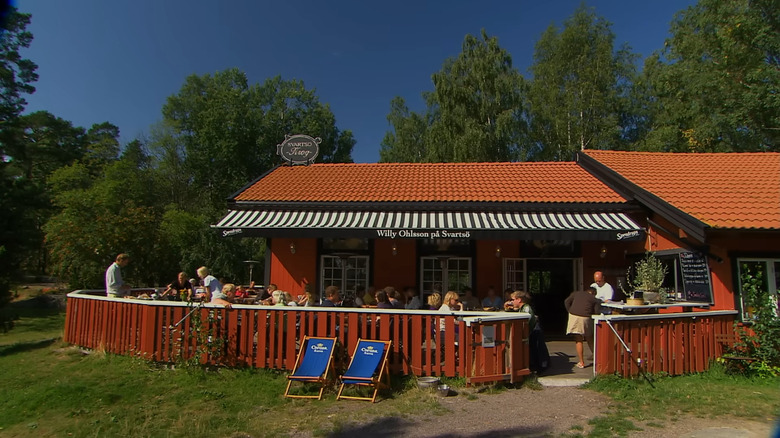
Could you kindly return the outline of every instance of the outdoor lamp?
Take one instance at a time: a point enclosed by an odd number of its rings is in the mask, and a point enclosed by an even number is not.
[[[392,249],[392,253],[394,256],[397,255],[397,246],[395,242],[393,242]]]
[[[495,255],[498,259],[499,258],[501,257],[501,253],[502,249],[500,245],[497,245],[495,251]]]
[[[607,249],[605,245],[601,245],[603,246],[601,247],[599,257],[603,259],[606,257],[607,253]]]
[[[291,242],[289,248],[290,246],[290,250],[291,254],[295,254],[296,252],[296,246],[294,242]]]

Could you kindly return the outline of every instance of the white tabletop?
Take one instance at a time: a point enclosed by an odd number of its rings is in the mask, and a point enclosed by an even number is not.
[[[611,301],[602,303],[601,306],[611,308],[623,310],[638,309],[646,309],[680,307],[692,307],[709,308],[711,304],[704,302],[700,302],[680,301],[663,304],[653,304],[633,305],[629,305],[624,302],[613,302]]]

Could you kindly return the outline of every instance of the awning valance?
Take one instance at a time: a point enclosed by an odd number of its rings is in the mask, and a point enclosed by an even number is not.
[[[308,237],[439,238],[506,238],[592,240],[630,240],[640,238],[644,230],[626,214],[619,212],[496,212],[386,211],[322,211],[300,210],[264,210],[232,210],[215,226],[223,236]]]

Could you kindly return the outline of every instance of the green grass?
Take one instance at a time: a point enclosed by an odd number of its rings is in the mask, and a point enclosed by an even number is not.
[[[440,404],[441,398],[433,391],[418,390],[414,377],[392,377],[392,390],[380,394],[381,404],[352,401],[336,402],[333,387],[322,401],[286,399],[282,397],[286,383],[285,374],[268,370],[228,369],[205,370],[199,367],[168,367],[133,358],[112,355],[94,351],[87,355],[55,338],[62,334],[63,312],[37,308],[29,302],[4,308],[20,316],[10,333],[0,334],[0,367],[3,371],[2,396],[0,402],[0,436],[69,436],[230,437],[285,436],[300,430],[320,437],[355,427],[357,421],[370,421],[359,431],[382,430],[384,426],[403,434],[404,419],[426,415],[446,415],[450,412]],[[581,427],[573,427],[565,436],[626,436],[639,427],[657,429],[665,422],[682,419],[684,414],[712,417],[736,415],[769,422],[780,413],[780,380],[754,380],[726,375],[720,367],[707,373],[680,377],[656,377],[654,390],[642,379],[597,378],[586,387],[609,395],[615,403],[610,415],[593,418]],[[465,389],[463,379],[442,379],[457,391],[466,402],[507,390],[506,384]],[[522,385],[527,390],[539,389],[537,381],[530,379]]]
[[[42,309],[37,306],[37,298],[33,297],[11,303],[0,309],[0,321],[13,320],[13,328],[5,332],[0,329],[0,355],[7,347],[49,339],[60,338],[63,334],[65,312],[57,309]]]
[[[0,367],[3,371],[2,395],[0,402],[0,436],[147,436],[151,437],[250,436],[285,436],[299,430],[326,436],[359,420],[394,417],[405,418],[425,412],[435,415],[448,412],[440,405],[438,395],[417,389],[412,377],[393,377],[391,391],[380,392],[381,403],[374,404],[352,401],[336,402],[334,388],[330,389],[322,401],[285,399],[282,395],[287,382],[284,373],[267,370],[221,368],[211,371],[198,367],[168,367],[134,358],[106,354],[99,351],[83,354],[81,349],[51,338],[62,335],[63,313],[39,308],[28,303],[4,308],[20,316],[11,332],[0,335]]]
[[[664,419],[673,421],[678,416],[685,414],[706,418],[737,417],[760,421],[771,421],[780,415],[780,378],[754,379],[726,374],[721,366],[714,364],[708,372],[684,376],[668,377],[654,377],[654,389],[646,381],[638,379],[623,379],[613,376],[597,378],[584,387],[607,394],[616,402],[622,415],[643,421],[650,421]]]

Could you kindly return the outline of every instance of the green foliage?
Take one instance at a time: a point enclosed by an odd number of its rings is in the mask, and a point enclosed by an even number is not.
[[[158,229],[160,213],[154,205],[153,185],[149,173],[139,161],[140,145],[130,143],[121,159],[115,159],[101,168],[101,175],[94,179],[90,179],[89,164],[77,163],[55,171],[50,180],[54,202],[61,209],[44,227],[47,237],[46,241],[51,253],[50,271],[67,280],[73,288],[102,288],[104,284],[104,272],[119,252],[131,253],[132,261],[125,274],[125,279],[133,284],[153,284],[161,274],[161,270],[173,268],[165,277],[170,277],[176,270],[174,266],[160,259]]]
[[[210,214],[214,211],[224,212],[226,198],[238,189],[279,162],[275,146],[283,141],[285,134],[303,133],[322,138],[319,160],[326,162],[351,162],[351,151],[355,142],[350,131],[340,131],[335,125],[335,117],[328,106],[320,103],[313,90],[307,90],[302,81],[286,81],[278,77],[266,80],[263,84],[249,85],[245,74],[237,69],[230,69],[212,75],[190,75],[178,93],[169,97],[163,108],[163,123],[151,148],[162,163],[160,168],[177,176],[187,175],[196,190],[197,199],[189,199],[184,202],[196,201],[200,204],[201,210]]]
[[[513,66],[510,54],[500,47],[496,37],[491,37],[483,30],[480,36],[466,35],[461,52],[456,58],[445,60],[442,70],[432,75],[435,90],[423,94],[427,104],[425,115],[410,112],[402,98],[396,96],[391,103],[391,111],[387,118],[393,130],[385,134],[380,152],[381,162],[477,162],[517,160],[526,158],[525,141],[526,131],[522,108],[526,85],[523,78]]]
[[[13,157],[11,153],[14,137],[15,127],[26,104],[24,95],[34,92],[33,82],[37,80],[37,65],[30,60],[22,57],[19,51],[28,47],[32,40],[32,34],[26,29],[30,22],[30,15],[18,13],[15,8],[11,8],[0,26],[0,267],[0,307],[9,300],[9,292],[12,281],[18,276],[22,258],[18,254],[30,246],[25,232],[17,233],[17,230],[26,231],[25,220],[29,218],[25,202],[30,191],[25,182],[18,179],[10,167]]]
[[[780,84],[780,25],[777,2],[773,0],[737,0],[733,1],[701,0],[697,4],[678,13],[671,25],[671,36],[666,42],[663,50],[646,60],[644,76],[654,98],[651,104],[652,130],[640,146],[646,150],[690,152],[777,151],[780,143],[780,99],[776,98]]]
[[[645,257],[641,260],[635,263],[633,267],[633,274],[630,267],[627,273],[627,277],[630,278],[629,285],[636,290],[650,291],[654,292],[659,290],[663,283],[668,270],[666,266],[657,258],[653,252],[646,252]]]
[[[631,85],[635,75],[635,62],[637,55],[631,53],[627,45],[615,51],[614,44],[615,36],[611,29],[611,24],[583,4],[565,21],[562,31],[551,25],[542,35],[536,45],[533,64],[530,69],[534,77],[529,90],[529,114],[535,160],[570,161],[576,151],[584,149],[614,149],[625,146],[637,124],[630,122],[631,94]]]
[[[35,89],[32,83],[37,81],[38,77],[36,72],[37,66],[34,62],[21,56],[20,50],[28,48],[33,38],[32,34],[26,29],[30,22],[30,14],[21,14],[13,7],[8,13],[4,21],[0,23],[0,84],[0,127],[0,131],[4,130],[6,124],[19,116],[26,105],[23,95],[33,93]],[[0,150],[0,155],[4,151]]]
[[[728,353],[733,356],[755,358],[755,361],[727,361],[727,365],[730,371],[762,377],[771,376],[780,376],[780,317],[777,312],[777,304],[770,295],[765,285],[765,273],[759,265],[743,263],[741,267],[741,286],[744,305],[751,310],[752,321],[747,321],[747,326],[736,324],[736,330],[740,339]]]

